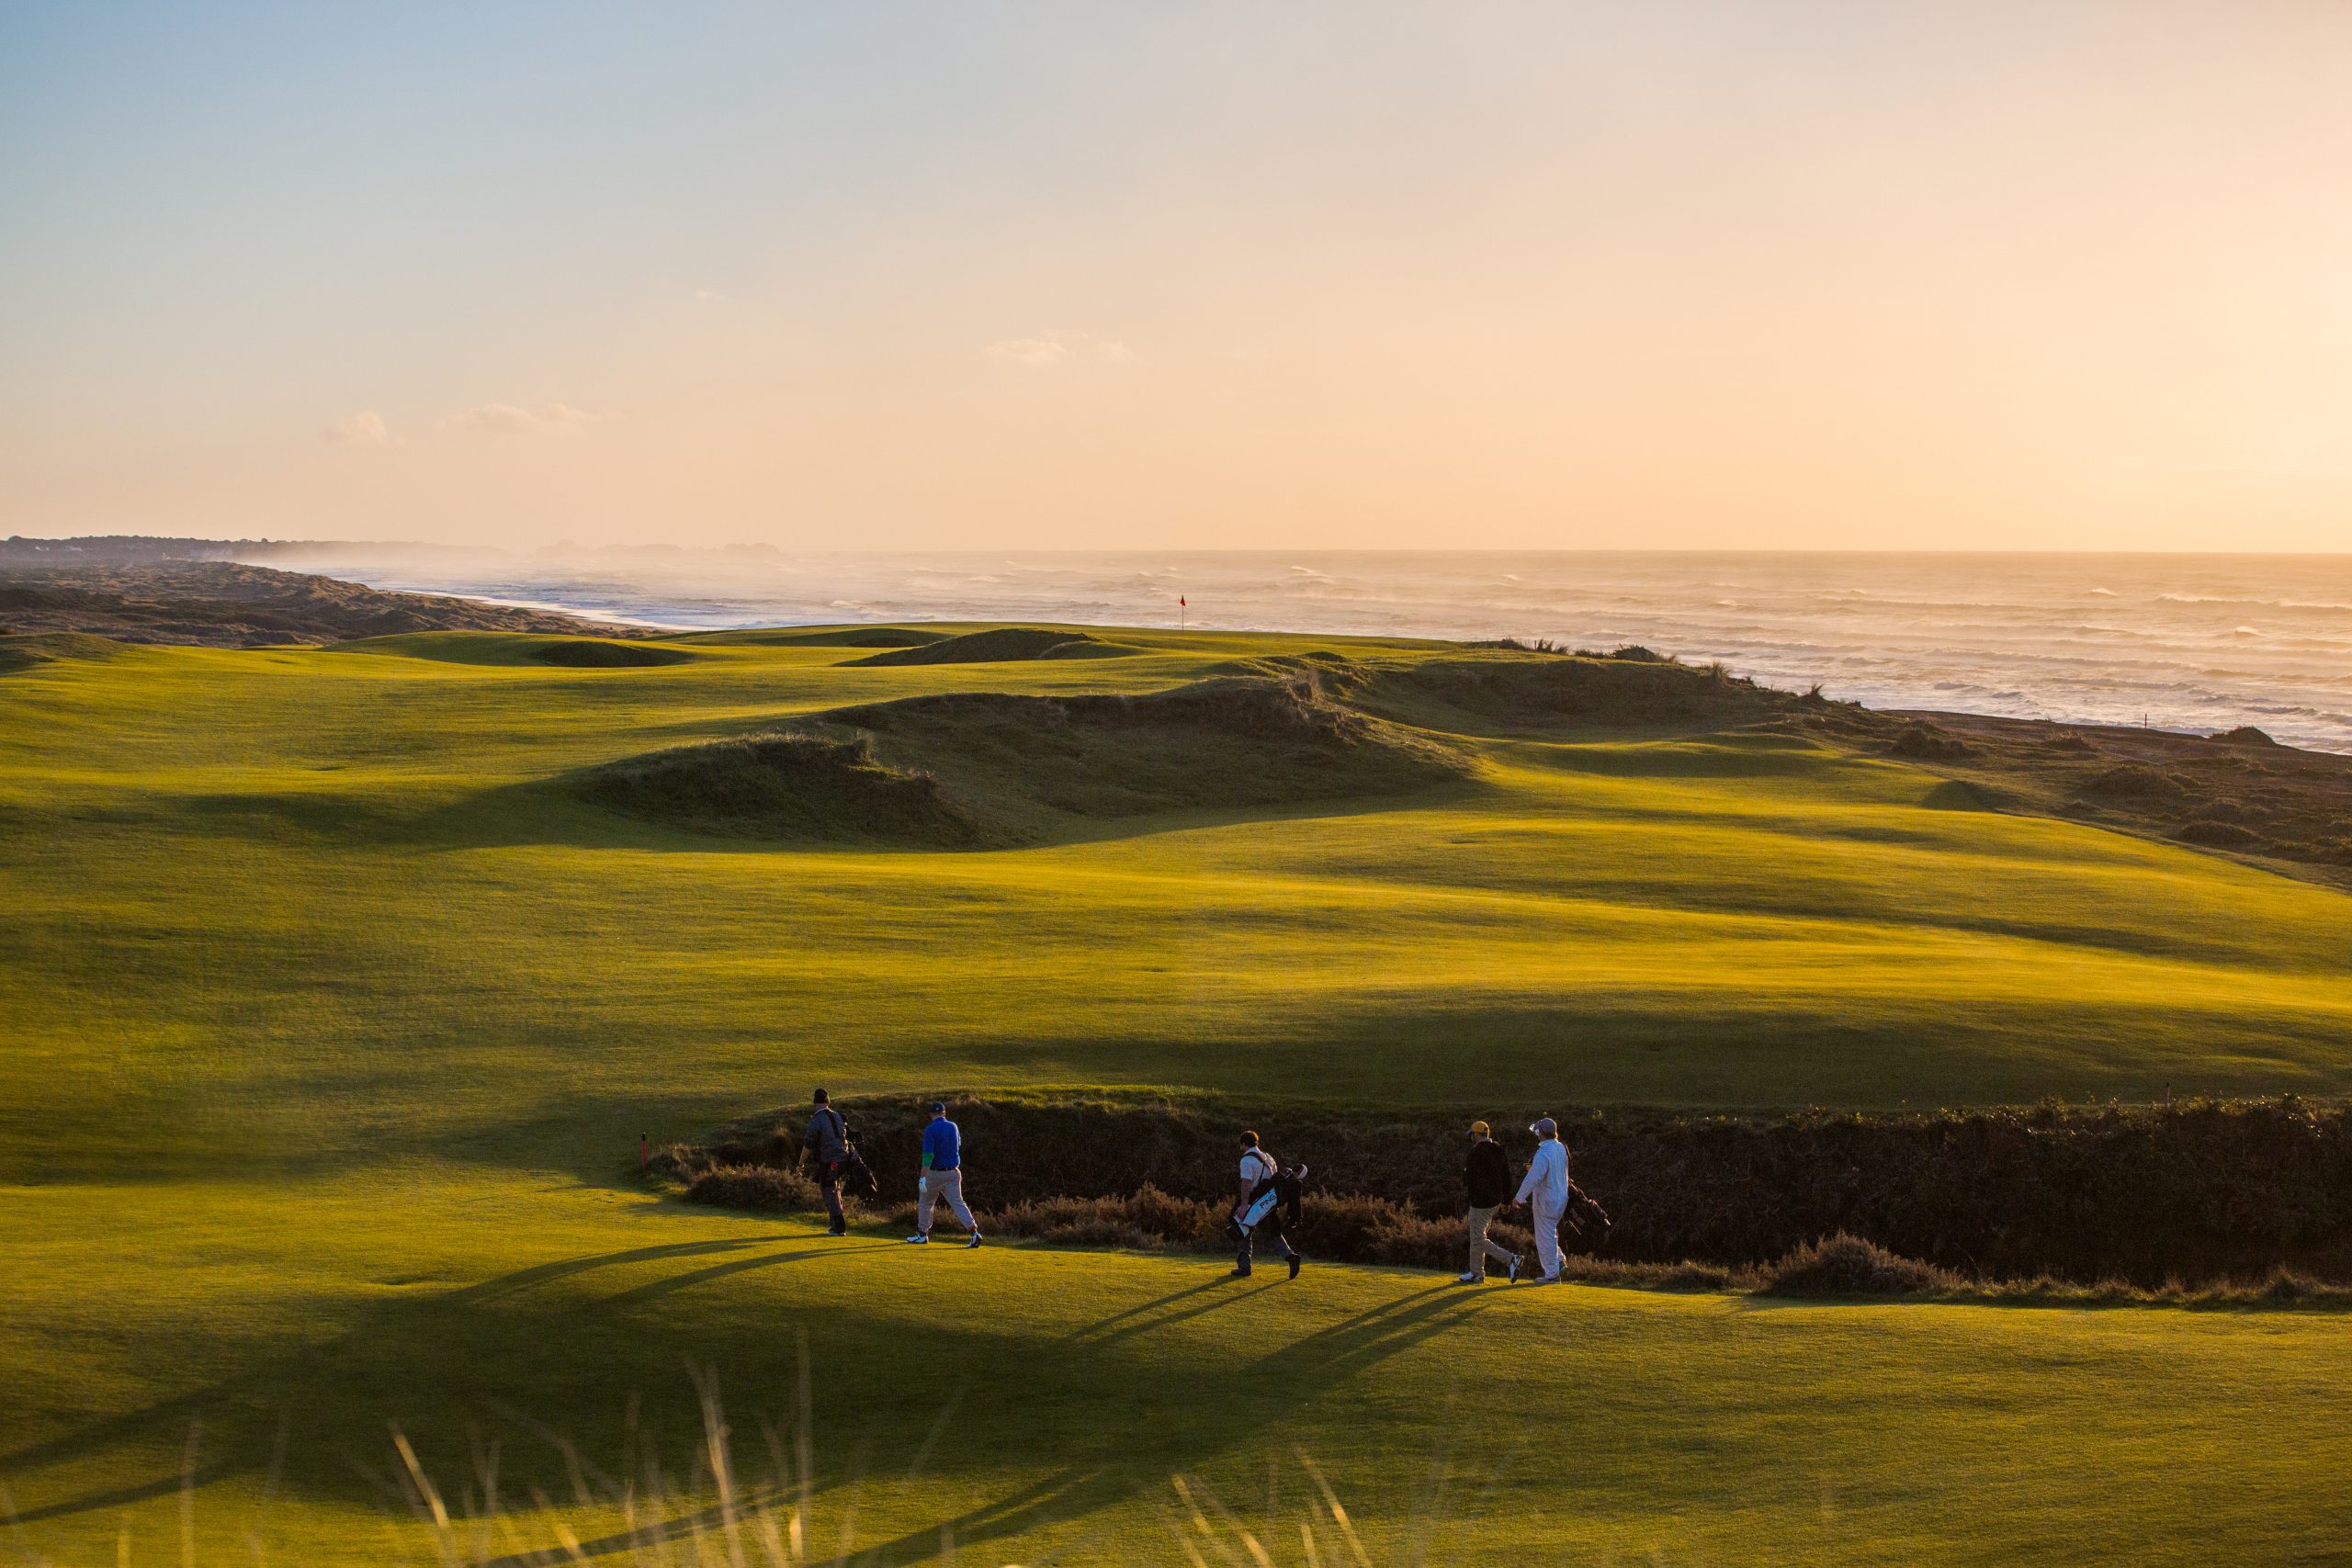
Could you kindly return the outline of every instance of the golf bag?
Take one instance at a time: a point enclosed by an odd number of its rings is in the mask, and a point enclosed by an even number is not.
[[[1273,1171],[1261,1179],[1251,1190],[1247,1207],[1238,1217],[1227,1223],[1228,1237],[1238,1243],[1243,1235],[1272,1219],[1268,1234],[1280,1235],[1300,1223],[1303,1202],[1303,1180],[1307,1169],[1303,1164],[1291,1168],[1276,1162]]]
[[[1566,1204],[1563,1212],[1563,1219],[1571,1230],[1579,1236],[1589,1236],[1597,1242],[1605,1241],[1611,1227],[1611,1221],[1604,1209],[1572,1180],[1568,1184]]]
[[[842,1195],[869,1199],[879,1190],[876,1179],[859,1151],[854,1130],[836,1110],[831,1113],[843,1149],[843,1156],[833,1175]]]
[[[854,1144],[848,1144],[839,1177],[840,1188],[844,1194],[861,1198],[871,1198],[878,1190],[877,1180]]]

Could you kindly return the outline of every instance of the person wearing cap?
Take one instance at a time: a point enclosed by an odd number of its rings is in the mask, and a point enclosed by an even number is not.
[[[1467,1268],[1458,1281],[1466,1284],[1482,1283],[1487,1277],[1485,1263],[1488,1258],[1500,1259],[1507,1267],[1509,1278],[1515,1282],[1520,1262],[1518,1256],[1488,1238],[1488,1227],[1498,1209],[1511,1200],[1510,1167],[1502,1146],[1491,1137],[1488,1125],[1484,1120],[1474,1122],[1469,1130],[1470,1142],[1464,1178],[1468,1206],[1466,1220]]]
[[[910,1244],[928,1244],[935,1202],[944,1198],[951,1213],[968,1233],[967,1248],[980,1246],[982,1235],[962,1194],[959,1128],[946,1117],[945,1102],[933,1102],[922,1140],[916,1234],[906,1238]]]
[[[848,1158],[847,1125],[842,1116],[830,1104],[828,1090],[819,1087],[813,1093],[813,1112],[805,1131],[803,1150],[814,1165],[829,1218],[829,1235],[838,1237],[848,1234],[840,1195],[841,1178]]]
[[[1285,1169],[1263,1146],[1255,1130],[1241,1134],[1242,1154],[1238,1168],[1238,1197],[1231,1214],[1231,1234],[1238,1238],[1238,1258],[1230,1277],[1250,1278],[1256,1235],[1262,1230],[1281,1246],[1290,1279],[1297,1279],[1304,1258],[1289,1238],[1282,1213],[1286,1187],[1291,1202],[1297,1201],[1298,1183],[1307,1175],[1303,1163]]]
[[[1541,1277],[1533,1282],[1540,1284],[1559,1283],[1561,1266],[1557,1230],[1566,1205],[1569,1182],[1567,1146],[1559,1139],[1555,1120],[1547,1116],[1539,1119],[1529,1128],[1539,1139],[1536,1153],[1513,1201],[1530,1204]]]

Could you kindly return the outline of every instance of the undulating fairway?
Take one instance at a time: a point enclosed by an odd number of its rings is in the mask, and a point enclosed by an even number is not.
[[[1346,639],[1098,632],[1110,648],[1008,662],[891,662],[819,633],[680,638],[668,664],[550,665],[548,638],[453,633],[284,652],[69,646],[0,674],[0,1213],[11,1260],[0,1304],[0,1466],[27,1560],[179,1562],[187,1529],[204,1560],[323,1562],[433,1559],[396,1502],[393,1422],[458,1500],[491,1444],[518,1538],[485,1537],[478,1556],[556,1546],[536,1487],[584,1544],[620,1539],[607,1502],[579,1506],[548,1427],[608,1476],[626,1468],[629,1400],[674,1481],[699,1438],[690,1368],[716,1371],[748,1483],[768,1470],[757,1416],[790,1424],[799,1331],[812,1347],[820,1556],[843,1538],[873,1562],[1185,1561],[1163,1522],[1173,1472],[1197,1475],[1283,1562],[1301,1562],[1313,1456],[1381,1562],[1530,1543],[1554,1560],[2309,1560],[2352,1553],[2352,1332],[2332,1315],[1802,1305],[1585,1291],[1451,1292],[1433,1276],[1331,1269],[1228,1286],[1207,1263],[1002,1247],[966,1255],[686,1209],[638,1189],[636,1146],[807,1094],[1115,1085],[1381,1107],[1491,1101],[1498,1117],[1575,1104],[1859,1107],[2352,1088],[2352,898],[2191,850],[1980,808],[1939,778],[1778,726],[1511,729],[1399,699],[1346,718],[1380,788],[1316,787],[1316,753],[1270,755],[1249,724],[1200,731],[1195,805],[1159,739],[1109,800],[1097,786],[1103,737],[1063,725],[1034,741],[1077,771],[1023,795],[1023,707],[928,711],[879,731],[878,762],[841,775],[882,801],[922,800],[924,745],[975,848],[753,834],[596,805],[593,769],[826,710],[933,694],[1149,693],[1334,653],[1369,682],[1457,649]]]

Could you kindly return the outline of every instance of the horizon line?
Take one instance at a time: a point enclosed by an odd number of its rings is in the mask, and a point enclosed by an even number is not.
[[[2064,547],[1907,548],[1882,547],[1736,547],[1661,546],[1642,547],[1576,546],[1286,546],[1083,547],[1025,546],[892,547],[860,549],[802,548],[753,539],[707,545],[682,545],[665,542],[550,545],[514,547],[413,539],[286,537],[215,538],[194,536],[127,533],[60,536],[11,534],[0,544],[145,541],[228,547],[302,546],[437,550],[526,559],[533,557],[625,553],[681,556],[756,552],[808,558],[938,556],[1620,556],[1768,557],[1818,556],[1933,558],[2082,558],[2352,559],[2352,550],[2157,549],[2125,547]]]

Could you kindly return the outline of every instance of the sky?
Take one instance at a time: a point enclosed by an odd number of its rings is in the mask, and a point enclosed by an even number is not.
[[[0,7],[0,534],[151,533],[502,544],[763,542],[787,548],[1983,548],[2335,550],[2352,547],[2352,14],[2343,0],[1659,0],[1633,4],[1058,4],[154,6],[18,0]]]

